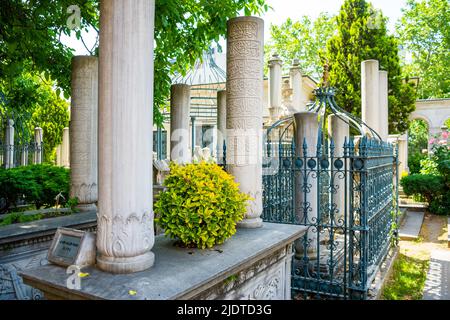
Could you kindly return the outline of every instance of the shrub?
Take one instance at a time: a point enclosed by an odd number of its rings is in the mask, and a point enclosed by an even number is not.
[[[4,198],[4,206],[3,211],[7,211],[9,207],[14,206],[19,202],[31,203],[35,205],[38,210],[41,206],[50,207],[55,205],[55,198],[60,192],[66,200],[68,198],[70,183],[70,179],[69,170],[61,167],[58,167],[47,164],[33,165],[7,169],[0,169],[0,198]]]
[[[415,152],[417,153],[412,153],[408,158],[408,166],[411,174],[413,174],[420,173],[421,167],[421,162],[427,159],[427,155],[421,154],[423,153],[419,153]]]
[[[39,193],[34,202],[37,208],[43,207],[51,207],[55,205],[56,201],[56,196],[61,193],[62,196],[59,201],[59,204],[63,204],[69,199],[70,185],[70,170],[63,167],[55,166],[48,164],[44,164],[40,165],[33,165],[31,168],[36,184],[40,186]]]
[[[165,231],[166,235],[180,240],[185,246],[202,248],[211,247],[222,243],[236,232],[236,223],[243,219],[249,196],[239,191],[238,184],[234,182],[233,177],[221,169],[217,164],[203,162],[196,164],[178,165],[174,163],[170,163],[170,172],[163,183],[167,189],[161,193],[158,200],[155,204],[156,221]]]
[[[406,195],[410,196],[417,194],[423,195],[425,197],[426,201],[430,203],[434,196],[438,194],[443,191],[444,185],[443,177],[432,175],[418,174],[414,174],[409,176],[401,178],[401,184]]]

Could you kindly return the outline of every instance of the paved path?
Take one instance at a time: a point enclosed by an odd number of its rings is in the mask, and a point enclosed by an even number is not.
[[[400,239],[405,240],[413,240],[418,238],[420,232],[424,217],[424,212],[418,211],[411,211],[407,210],[405,220],[401,226],[399,232]]]
[[[437,249],[431,252],[430,266],[427,275],[427,277],[424,288],[423,300],[450,300],[450,250],[443,250]]]

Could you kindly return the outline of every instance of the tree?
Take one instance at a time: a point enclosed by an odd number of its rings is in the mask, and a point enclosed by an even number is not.
[[[68,103],[63,99],[59,97],[53,89],[54,83],[48,83],[38,74],[25,71],[13,79],[3,80],[0,81],[0,90],[5,102],[0,103],[1,114],[5,114],[14,119],[15,123],[15,137],[17,142],[23,144],[29,143],[33,141],[34,133],[34,128],[39,126],[43,129],[44,141],[44,161],[49,162],[53,162],[55,155],[55,149],[57,145],[61,143],[63,130],[69,123]]]
[[[409,122],[408,118],[410,113],[415,110],[415,91],[413,85],[408,81],[403,81],[398,52],[398,43],[394,36],[387,34],[386,18],[370,4],[364,0],[346,0],[342,6],[337,19],[337,32],[327,43],[327,57],[330,67],[330,84],[338,89],[337,101],[339,105],[348,111],[361,117],[361,64],[362,60],[375,59],[379,61],[381,69],[389,72],[389,128],[391,133],[403,132],[408,129]]]
[[[428,156],[421,151],[428,148],[429,129],[427,124],[424,120],[420,119],[415,120],[411,121],[409,128],[408,135],[408,165],[411,174],[418,173],[420,172],[420,161],[426,158]]]
[[[403,15],[400,22],[397,25],[397,30],[403,49],[411,55],[411,61],[405,63],[405,69],[408,73],[416,75],[420,77],[420,82],[418,90],[419,97],[424,99],[431,98],[446,98],[450,97],[450,60],[449,56],[450,48],[450,2],[447,0],[408,0],[407,4],[407,8],[403,10]]]
[[[55,1],[41,0],[10,0],[0,2],[0,19],[2,27],[0,31],[0,78],[13,78],[22,72],[24,63],[31,63],[36,70],[45,73],[47,79],[53,78],[66,94],[70,93],[70,60],[73,55],[72,50],[61,43],[60,38],[62,34],[69,35],[72,31],[82,40],[81,31],[98,32],[99,18],[98,0],[59,0]],[[154,76],[154,115],[156,123],[162,123],[162,114],[158,111],[166,105],[171,83],[170,76],[176,73],[185,74],[210,46],[212,42],[217,41],[226,34],[226,24],[227,20],[238,15],[242,10],[247,15],[253,14],[257,15],[269,9],[264,0],[156,0],[155,31]],[[68,23],[72,14],[68,8],[75,5],[79,7],[81,15],[80,26],[73,31]],[[97,54],[97,47],[89,50]]]
[[[23,1],[19,0],[0,1],[0,19],[1,23],[0,34],[0,78],[5,80],[19,77],[25,69],[45,74],[43,75],[49,82],[51,77],[57,81],[57,85],[65,91],[67,98],[70,93],[70,62],[73,55],[73,50],[62,44],[59,38],[64,34],[69,35],[71,31],[68,21],[70,14],[66,10],[72,5],[77,5],[83,13],[79,28],[75,30],[77,37],[81,37],[81,29],[86,30],[91,27],[97,28],[98,22],[98,14],[96,10],[97,3],[93,0],[60,0],[56,1],[38,0]]]
[[[302,16],[297,22],[289,18],[285,22],[280,25],[271,25],[270,30],[271,38],[265,47],[266,57],[267,62],[273,53],[278,53],[281,58],[285,61],[284,67],[288,68],[293,59],[299,59],[303,73],[307,74],[319,80],[323,72],[323,67],[327,40],[331,37],[336,28],[335,17],[325,13],[321,13],[317,19],[313,21],[309,16]]]

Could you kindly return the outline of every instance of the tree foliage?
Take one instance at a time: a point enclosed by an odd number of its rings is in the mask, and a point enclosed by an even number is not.
[[[397,25],[397,31],[404,50],[411,54],[411,61],[407,61],[405,68],[409,73],[420,77],[420,84],[418,90],[419,97],[424,99],[431,98],[446,98],[450,97],[450,59],[449,55],[450,49],[450,2],[447,0],[408,0],[407,7],[403,12],[402,20]]]
[[[24,64],[29,63],[37,70],[56,80],[58,86],[62,88],[66,94],[70,92],[70,62],[74,51],[61,43],[60,38],[62,34],[69,35],[73,32],[82,41],[81,31],[98,32],[99,16],[99,0],[59,0],[55,1],[41,0],[10,0],[0,2],[0,19],[2,27],[0,31],[0,78],[15,77],[23,71]],[[156,0],[155,29],[154,37],[156,43],[154,57],[155,78],[154,87],[154,107],[155,122],[159,123],[163,120],[159,110],[166,105],[171,83],[170,76],[176,73],[185,74],[188,70],[210,45],[226,34],[226,21],[244,11],[245,15],[258,14],[269,9],[264,0]],[[67,22],[71,15],[66,10],[73,5],[77,5],[81,11],[80,27],[74,30],[70,29]],[[93,52],[99,52],[94,48]]]
[[[284,61],[284,68],[288,68],[293,59],[299,59],[303,73],[319,80],[323,72],[323,67],[327,41],[333,34],[336,28],[335,17],[325,13],[321,13],[317,19],[313,20],[307,16],[302,16],[297,22],[289,18],[283,23],[279,25],[271,25],[270,30],[271,38],[265,47],[266,57],[267,62],[273,53],[277,53]]]
[[[63,130],[69,123],[68,102],[59,97],[53,88],[54,83],[49,83],[38,74],[25,71],[14,78],[9,78],[8,81],[0,80],[0,87],[4,100],[0,105],[1,113],[15,121],[15,136],[16,144],[22,144],[29,143],[33,140],[35,127],[40,127],[43,129],[44,145],[44,161],[51,162],[54,160],[56,146],[61,143]]]
[[[428,149],[428,143],[429,131],[427,123],[421,119],[418,119],[411,121],[408,133],[408,166],[412,174],[419,173],[420,171],[420,162],[428,156],[421,151]]]
[[[363,0],[346,0],[342,6],[337,19],[337,33],[329,40],[327,48],[327,56],[330,66],[330,84],[340,90],[336,101],[348,111],[361,117],[361,61],[371,59],[377,59],[380,63],[380,69],[388,71],[389,91],[389,125],[390,133],[407,131],[409,123],[408,119],[409,115],[415,108],[415,90],[412,84],[403,81],[398,52],[398,43],[394,36],[388,34],[386,26],[386,19],[381,12],[374,9],[371,4]]]
[[[80,29],[76,30],[77,36],[80,37],[82,29],[87,29],[98,25],[97,3],[93,0],[60,0],[56,1],[40,0],[31,0],[27,1],[17,0],[0,1],[0,79],[11,79],[16,78],[31,66],[32,70],[43,74],[49,82],[51,77],[56,80],[58,85],[65,91],[66,95],[70,94],[70,62],[74,51],[61,43],[60,39],[63,34],[68,35],[72,32],[67,23],[69,16],[67,9],[72,5],[78,5],[82,13]]]

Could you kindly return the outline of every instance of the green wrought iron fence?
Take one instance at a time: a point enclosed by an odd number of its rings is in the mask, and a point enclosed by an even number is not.
[[[378,135],[356,137],[347,137],[343,145],[335,145],[334,141],[325,134],[320,127],[316,146],[307,145],[306,138],[301,146],[296,146],[294,141],[295,125],[293,117],[281,120],[267,129],[263,169],[263,219],[268,222],[304,225],[307,229],[305,235],[296,242],[292,270],[292,286],[293,296],[300,299],[366,299],[372,282],[393,241],[397,240],[397,233],[398,191],[397,152],[391,144],[380,140]],[[319,99],[323,91],[318,91]],[[349,122],[357,121],[352,117]]]

